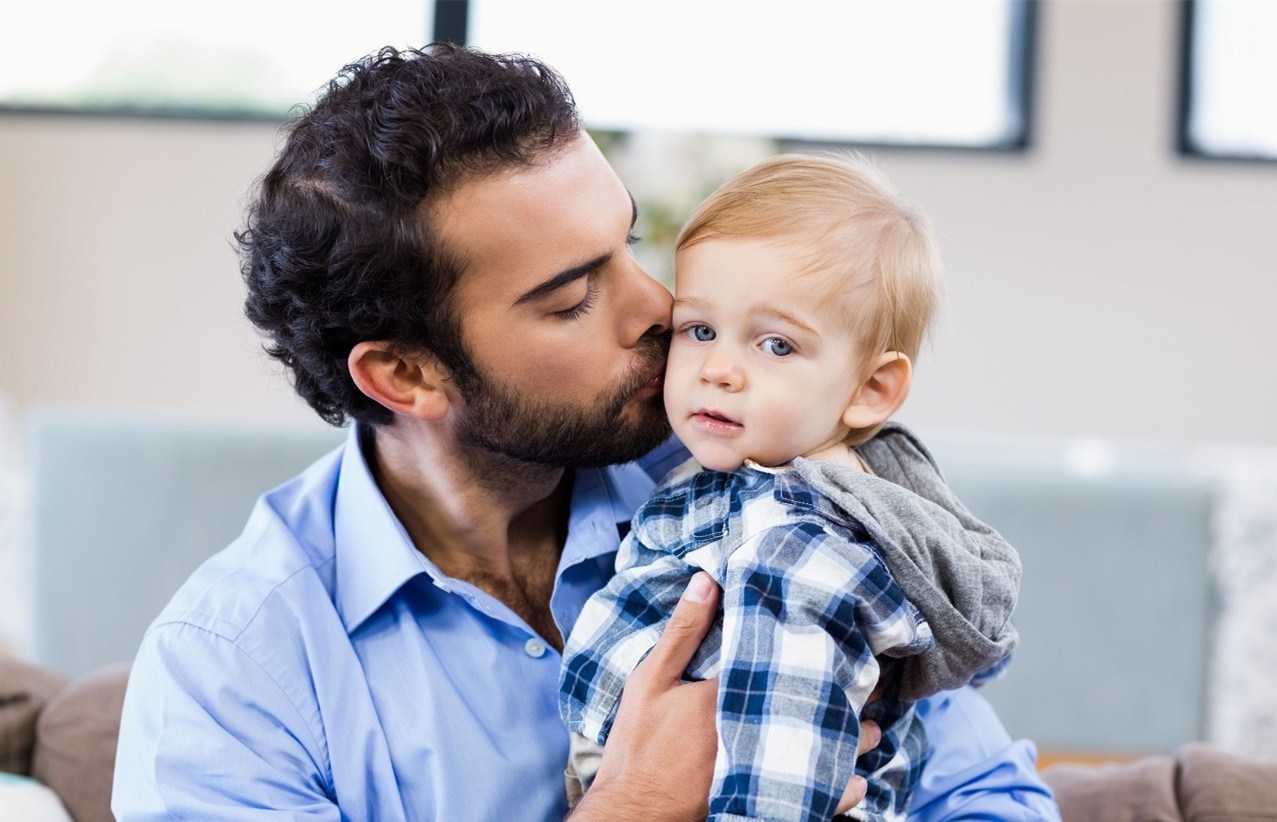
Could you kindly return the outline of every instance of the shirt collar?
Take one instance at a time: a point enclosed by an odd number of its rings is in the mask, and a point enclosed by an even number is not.
[[[361,424],[352,425],[344,447],[335,501],[336,604],[348,633],[352,633],[388,599],[412,578],[421,573],[440,573],[413,545],[404,528],[390,507],[373,478],[365,452],[371,441]]]
[[[439,588],[451,592],[466,584],[447,576],[416,548],[379,489],[369,467],[367,450],[372,441],[358,422],[351,428],[343,450],[335,503],[336,604],[348,633],[352,633],[413,577],[425,572]],[[569,524],[569,539],[560,561],[559,574],[578,562],[618,550],[621,535],[617,526],[628,521],[656,487],[651,477],[635,462],[617,466],[578,470],[574,483]]]
[[[617,551],[623,534],[635,512],[650,497],[656,482],[637,463],[627,463],[603,468],[578,469],[574,482],[568,536],[560,561],[558,574],[582,561]]]

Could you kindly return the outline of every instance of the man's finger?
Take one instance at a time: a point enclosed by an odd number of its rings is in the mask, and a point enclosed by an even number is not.
[[[679,681],[687,666],[712,624],[716,610],[719,588],[706,572],[698,572],[692,578],[664,629],[659,641],[638,669],[657,682]]]
[[[862,801],[867,791],[867,782],[863,777],[853,776],[846,788],[837,808],[837,814],[843,814],[852,809]],[[879,725],[871,720],[861,721],[857,752],[858,757],[877,747],[881,740],[882,733]]]
[[[836,810],[837,814],[844,814],[859,804],[863,799],[867,791],[867,782],[863,777],[856,775],[851,778]]]
[[[871,720],[865,720],[860,725],[860,732],[857,751],[857,756],[860,756],[877,747],[881,740],[881,730],[879,725]]]

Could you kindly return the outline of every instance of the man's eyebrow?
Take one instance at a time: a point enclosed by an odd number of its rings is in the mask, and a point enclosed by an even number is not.
[[[561,271],[522,295],[512,305],[517,306],[541,299],[577,280],[588,275],[602,267],[612,260],[613,254],[608,252],[580,265]],[[637,222],[638,210],[634,196],[627,191],[632,206],[631,229]]]
[[[561,271],[520,296],[512,305],[516,306],[541,299],[577,280],[587,276],[606,265],[613,257],[612,252],[608,252],[582,264]]]

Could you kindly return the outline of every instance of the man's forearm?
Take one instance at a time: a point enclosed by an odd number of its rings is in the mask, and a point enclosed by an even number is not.
[[[673,801],[661,802],[655,793],[613,788],[607,785],[599,785],[588,791],[577,806],[567,815],[571,822],[644,822],[653,818],[674,819],[662,813],[662,808],[675,807]]]

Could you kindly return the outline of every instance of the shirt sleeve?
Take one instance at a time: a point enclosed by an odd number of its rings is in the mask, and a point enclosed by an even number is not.
[[[225,822],[280,819],[337,822],[342,816],[325,789],[327,782],[319,765],[321,747],[308,723],[271,673],[227,638],[187,623],[170,623],[153,628],[144,641],[130,676],[123,712],[114,779],[112,809],[118,822],[205,820]]]
[[[970,686],[936,695],[918,702],[918,713],[922,717],[932,750],[913,795],[908,818],[909,822],[950,822],[993,819],[1011,822],[1060,822],[1060,812],[1049,789],[1036,771],[1036,748],[1029,740],[1012,740],[987,701]]]

